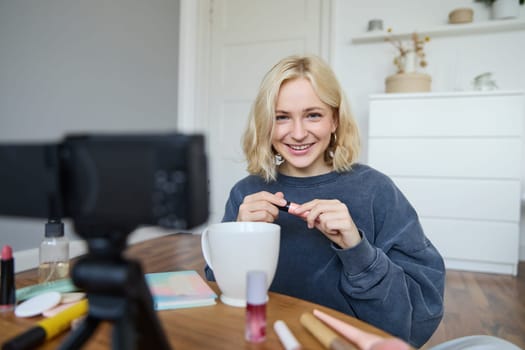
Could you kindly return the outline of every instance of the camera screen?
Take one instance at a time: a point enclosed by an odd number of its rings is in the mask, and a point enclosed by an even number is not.
[[[132,230],[140,225],[155,225],[171,228],[190,228],[205,223],[208,217],[209,202],[207,165],[203,136],[172,133],[152,135],[85,135],[69,136],[60,144],[37,145],[0,145],[0,161],[9,164],[9,169],[0,169],[0,188],[2,195],[0,202],[0,214],[33,217],[71,217],[79,234],[104,235],[113,230]]]

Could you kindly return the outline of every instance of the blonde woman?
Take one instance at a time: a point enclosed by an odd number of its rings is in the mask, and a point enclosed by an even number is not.
[[[359,318],[407,341],[417,348],[425,343],[436,329],[442,317],[445,270],[442,257],[424,234],[414,209],[400,191],[388,177],[370,167],[356,162],[359,150],[358,130],[341,87],[329,66],[319,58],[291,56],[279,61],[265,76],[252,108],[243,140],[243,146],[250,175],[235,184],[227,201],[223,221],[258,221],[273,222],[281,226],[281,242],[278,267],[270,290],[318,303]],[[213,272],[207,267],[206,272],[209,279],[213,279]]]

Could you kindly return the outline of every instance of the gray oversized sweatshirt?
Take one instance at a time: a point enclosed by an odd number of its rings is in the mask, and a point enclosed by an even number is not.
[[[346,204],[355,223],[363,236],[362,241],[355,247],[348,249],[340,249],[316,229],[308,229],[304,220],[282,211],[275,223],[281,226],[281,237],[278,268],[269,290],[303,299],[329,307],[358,318],[405,340],[417,348],[426,342],[437,328],[443,315],[443,301],[445,270],[442,257],[423,232],[416,212],[402,193],[387,176],[364,164],[355,164],[349,172],[336,172],[305,178],[297,178],[279,174],[277,180],[267,183],[259,176],[249,176],[239,181],[231,190],[222,221],[236,221],[239,207],[245,196],[260,191],[283,192],[287,200],[300,204],[315,199],[337,199]],[[206,266],[207,277],[213,281],[213,272]]]

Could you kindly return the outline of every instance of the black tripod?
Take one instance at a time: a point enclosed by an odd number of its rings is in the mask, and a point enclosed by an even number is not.
[[[61,345],[59,349],[64,350],[68,349],[77,350],[87,341],[94,332],[101,321],[107,320],[113,323],[112,345],[114,350],[153,349],[165,350],[171,348],[154,310],[152,297],[139,262],[127,259],[122,256],[126,243],[126,235],[117,235],[87,239],[89,252],[86,256],[78,261],[74,267],[72,276],[75,284],[86,291],[89,304],[88,315],[82,323]]]

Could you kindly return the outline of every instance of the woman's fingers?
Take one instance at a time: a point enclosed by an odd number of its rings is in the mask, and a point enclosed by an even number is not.
[[[237,221],[258,221],[273,222],[279,215],[277,205],[281,206],[286,204],[286,200],[284,200],[284,195],[281,191],[274,194],[266,191],[262,191],[257,193],[252,194],[245,197],[242,204],[240,205],[238,214]]]

